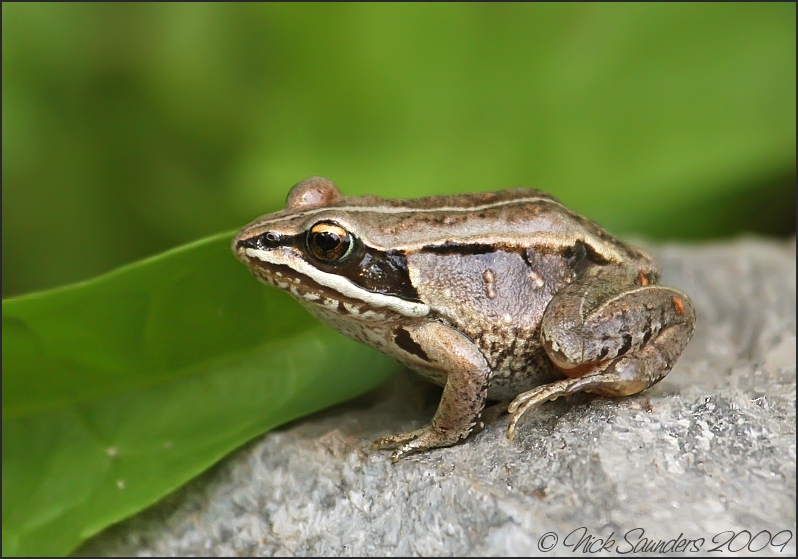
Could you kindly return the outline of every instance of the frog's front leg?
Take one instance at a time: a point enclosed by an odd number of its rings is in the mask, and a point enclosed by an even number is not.
[[[643,391],[666,376],[692,336],[695,322],[695,313],[689,298],[682,292],[669,287],[649,284],[648,276],[642,272],[637,275],[618,272],[582,278],[563,289],[549,303],[541,322],[541,339],[548,356],[561,371],[570,378],[535,388],[518,396],[507,409],[512,415],[508,429],[508,438],[513,439],[516,424],[523,414],[544,402],[582,391],[597,393],[606,396],[625,396]]]
[[[490,375],[490,368],[483,355],[473,342],[457,331],[439,323],[429,322],[419,325],[402,327],[415,345],[414,352],[433,367],[445,373],[446,380],[440,404],[431,425],[411,432],[383,437],[374,442],[373,448],[397,448],[392,455],[393,463],[411,453],[452,445],[468,436],[477,425],[486,400]]]

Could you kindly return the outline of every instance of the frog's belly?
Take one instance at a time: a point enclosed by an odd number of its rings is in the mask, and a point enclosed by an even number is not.
[[[488,398],[493,400],[512,399],[518,394],[534,388],[563,378],[562,373],[556,368],[547,355],[540,341],[540,330],[536,320],[533,325],[521,327],[511,324],[484,321],[466,334],[478,348],[486,360],[491,372],[488,394]]]
[[[489,348],[480,348],[492,367],[492,372],[488,390],[488,400],[512,400],[519,394],[541,385],[550,383],[565,378],[563,374],[555,367],[546,355],[542,347],[537,344],[534,348],[525,347],[523,351],[516,352],[500,351],[489,352]],[[444,386],[446,382],[446,373],[438,369],[425,369],[414,364],[406,363],[417,372],[432,382],[440,386]]]
[[[488,391],[488,398],[492,400],[509,400],[521,393],[541,385],[550,383],[563,378],[562,373],[554,367],[542,348],[537,348],[537,350],[520,355],[507,357],[498,361],[493,369]],[[488,361],[492,360],[490,355],[487,355]]]

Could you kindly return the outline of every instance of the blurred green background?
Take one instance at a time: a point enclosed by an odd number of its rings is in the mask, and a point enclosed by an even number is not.
[[[257,216],[280,207],[290,186],[314,173],[334,179],[345,193],[406,197],[527,185],[547,190],[613,232],[662,239],[719,237],[745,231],[782,235],[795,231],[795,3],[633,4],[49,4],[3,3],[2,204],[2,296],[9,296],[86,279],[120,265],[220,231],[236,229]]]

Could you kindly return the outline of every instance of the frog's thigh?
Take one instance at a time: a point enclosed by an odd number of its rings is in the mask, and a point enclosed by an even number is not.
[[[523,414],[544,402],[582,391],[589,391],[608,396],[623,396],[637,393],[651,386],[666,376],[692,335],[695,321],[694,309],[688,297],[676,289],[657,285],[624,287],[605,282],[590,282],[591,278],[571,284],[554,298],[544,314],[541,326],[542,341],[550,358],[570,378],[541,386],[520,395],[509,406],[508,411],[513,414],[507,434],[512,439],[516,422]]]
[[[601,391],[613,395],[625,395],[638,392],[653,384],[666,375],[690,338],[694,329],[695,315],[691,302],[685,294],[673,288],[657,285],[642,286],[624,285],[619,282],[587,278],[572,284],[557,294],[545,311],[541,326],[542,342],[551,360],[569,377],[579,377],[599,369],[609,372],[620,369],[621,358],[634,356],[642,363],[635,373],[626,377],[626,385]]]
[[[423,351],[428,360],[446,373],[446,381],[439,407],[430,426],[408,433],[384,437],[374,442],[374,448],[397,447],[392,457],[393,462],[410,453],[451,445],[469,435],[477,424],[486,400],[490,373],[489,365],[480,351],[470,340],[457,331],[436,322],[431,322],[420,325],[404,327],[412,339]]]

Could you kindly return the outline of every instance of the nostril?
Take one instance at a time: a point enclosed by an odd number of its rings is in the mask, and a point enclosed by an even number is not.
[[[237,244],[237,248],[250,248],[257,249],[259,248],[258,237],[251,237],[251,238],[240,240]]]
[[[282,240],[281,236],[277,233],[271,231],[241,240],[237,243],[238,248],[250,248],[258,250],[262,250],[279,246]]]

